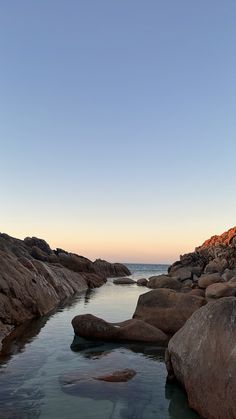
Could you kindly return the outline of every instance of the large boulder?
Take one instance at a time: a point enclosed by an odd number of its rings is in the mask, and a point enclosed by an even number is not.
[[[159,276],[154,276],[149,278],[148,285],[147,284],[148,287],[153,289],[162,288],[166,288],[176,290],[180,290],[182,286],[180,282],[174,277],[171,277],[167,275],[157,275]]]
[[[171,339],[169,343],[166,359],[169,376],[172,380],[174,376],[178,381],[186,390],[190,407],[196,410],[202,418],[213,419],[236,419],[235,397],[236,385],[236,298],[230,297],[228,298],[223,298],[205,306],[196,311],[185,324]]]
[[[79,315],[73,318],[72,323],[73,328],[76,335],[88,339],[96,339],[104,341],[111,341],[115,342],[128,341],[134,341],[154,343],[163,346],[167,343],[167,336],[162,331],[155,327],[140,320],[131,319],[120,323],[109,323],[102,319],[87,313],[86,315]]]
[[[191,314],[207,302],[203,297],[193,295],[189,293],[182,293],[167,289],[159,289],[157,290],[153,290],[147,293],[140,295],[133,318],[142,320],[158,328],[168,335],[172,335],[182,327]]]

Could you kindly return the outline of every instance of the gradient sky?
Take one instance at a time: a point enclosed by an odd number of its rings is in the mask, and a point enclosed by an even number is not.
[[[114,261],[173,262],[179,255],[193,249],[211,235],[222,232],[235,224],[236,188],[236,0],[19,0],[1,0],[0,5],[0,145],[1,231],[20,238],[32,235],[45,238],[53,248],[58,247],[77,252],[93,259],[100,257]]]

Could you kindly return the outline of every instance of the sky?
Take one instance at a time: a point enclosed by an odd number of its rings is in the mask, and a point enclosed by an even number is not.
[[[0,231],[16,237],[36,236],[46,239],[53,248],[60,247],[86,256],[93,260],[99,257],[112,261],[159,263],[171,263],[184,253],[189,252],[213,234],[219,234],[236,224],[236,172],[235,168],[236,150],[236,0],[13,0],[0,0],[0,188],[1,194],[0,217]]]

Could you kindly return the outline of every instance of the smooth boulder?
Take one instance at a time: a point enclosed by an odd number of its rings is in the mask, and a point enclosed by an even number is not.
[[[96,339],[106,341],[115,341],[119,342],[124,341],[144,342],[155,343],[162,346],[166,345],[168,340],[167,335],[157,328],[141,320],[133,319],[118,323],[109,323],[102,319],[90,314],[86,314],[84,315],[79,315],[73,318],[72,323],[73,328],[76,335],[88,339]]]
[[[172,380],[174,376],[178,381],[186,390],[190,407],[196,410],[201,417],[209,419],[236,419],[236,404],[235,400],[236,378],[236,298],[231,297],[227,298],[223,298],[205,306],[196,311],[186,323],[171,339],[168,346],[166,360],[169,377]]]
[[[220,274],[218,273],[213,273],[211,274],[205,274],[201,275],[201,276],[198,281],[198,286],[201,288],[205,289],[209,286],[215,283],[217,283],[222,282],[222,278]]]
[[[176,290],[180,290],[182,286],[180,282],[174,277],[171,277],[167,275],[157,275],[159,276],[154,276],[149,278],[148,284],[148,288],[156,289],[161,288],[166,288]]]
[[[117,285],[131,285],[136,283],[136,281],[132,280],[133,279],[127,277],[127,278],[125,277],[123,278],[118,278],[113,280],[113,283]]]
[[[161,330],[168,335],[172,335],[182,327],[191,314],[207,302],[204,298],[187,293],[182,293],[167,289],[156,289],[158,290],[153,290],[139,296],[138,302],[134,313],[133,318],[142,320]]]
[[[224,297],[235,296],[236,294],[236,284],[231,284],[231,286],[226,283],[216,283],[211,285],[206,288],[206,298],[213,299],[221,298]]]

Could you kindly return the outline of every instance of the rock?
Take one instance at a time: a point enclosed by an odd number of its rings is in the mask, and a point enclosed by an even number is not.
[[[206,274],[217,273],[222,275],[222,281],[229,281],[232,270],[236,276],[236,227],[233,228],[218,236],[214,236],[207,240],[200,246],[196,248],[194,252],[180,256],[180,260],[176,262],[168,268],[168,271],[171,276],[179,274],[181,280],[189,279],[190,271],[192,275],[191,279],[197,282],[196,276],[200,276],[203,272]]]
[[[111,277],[119,277],[131,275],[131,273],[129,269],[124,265],[120,263],[114,263],[112,264],[100,259],[97,259],[93,264],[94,269],[97,274],[105,274],[106,278]]]
[[[135,284],[136,282],[130,278],[126,277],[128,278],[124,278],[114,279],[113,282],[114,284],[119,285],[124,285]]]
[[[169,335],[173,334],[183,326],[186,321],[192,314],[196,310],[206,303],[205,299],[188,293],[182,293],[167,289],[160,289],[156,290],[153,290],[147,293],[140,295],[133,318],[142,320],[154,326]]]
[[[208,286],[213,284],[216,283],[222,282],[222,278],[221,278],[220,274],[216,273],[211,273],[213,274],[205,274],[201,275],[201,276],[198,281],[198,285],[199,287],[204,289],[208,287]]]
[[[234,271],[235,270],[225,269],[224,273],[222,275],[222,279],[226,282],[230,281],[229,280],[235,276],[236,272]]]
[[[201,296],[201,297],[205,297],[205,290],[197,288],[196,288],[194,289],[193,289],[190,291],[192,295]]]
[[[96,264],[83,257],[60,250],[53,251],[45,241],[34,237],[21,240],[12,237],[0,232],[0,343],[15,327],[32,318],[44,315],[54,309],[62,302],[76,293],[85,291],[89,288],[93,288],[104,284],[106,280],[106,276],[108,272],[112,273],[117,272],[116,264],[111,264],[105,261],[100,265],[99,272]],[[118,264],[121,272],[123,265]],[[125,265],[123,271],[127,272]]]
[[[148,285],[149,288],[157,289],[158,288],[166,288],[176,290],[180,290],[181,288],[181,284],[176,278],[165,275],[157,275],[159,276],[154,276],[149,278]]]
[[[211,285],[206,288],[206,298],[211,298],[209,299],[215,298],[213,299],[225,297],[234,296],[236,295],[236,284],[233,285],[235,286],[230,286],[226,283],[216,283]]]
[[[168,347],[168,352],[166,358],[167,362],[168,374],[171,380],[175,377],[178,381],[186,390],[190,407],[197,411],[201,417],[211,419],[236,419],[235,399],[236,379],[236,298],[230,297],[228,298],[223,298],[205,306],[196,311],[180,330],[171,338]]]
[[[193,281],[191,280],[186,280],[182,282],[182,286],[185,287],[191,288],[193,285]]]
[[[191,268],[180,267],[180,268],[173,270],[170,271],[170,275],[173,276],[177,277],[180,281],[183,281],[188,279],[192,279],[192,272]]]
[[[137,285],[140,286],[147,286],[148,282],[149,281],[145,278],[141,278],[137,280]]]
[[[109,323],[104,320],[90,314],[80,315],[73,318],[72,323],[73,328],[76,335],[88,339],[96,339],[104,341],[122,342],[123,341],[149,342],[158,344],[162,346],[166,345],[168,339],[165,333],[155,327],[148,324],[141,320],[132,319],[118,323]]]
[[[223,273],[223,272],[228,266],[227,260],[225,259],[215,258],[215,259],[211,261],[206,265],[205,270],[206,273]]]
[[[126,382],[130,380],[136,375],[136,371],[135,371],[131,369],[123,369],[125,370],[121,370],[115,371],[110,374],[103,375],[95,377],[92,377],[96,380],[111,382]]]
[[[228,282],[228,286],[229,284],[231,286],[233,284],[235,284],[236,286],[236,276],[232,277]]]

